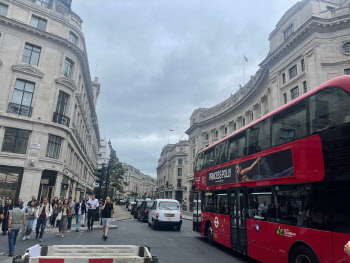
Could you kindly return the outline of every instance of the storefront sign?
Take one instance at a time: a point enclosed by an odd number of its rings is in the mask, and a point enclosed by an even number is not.
[[[81,188],[77,188],[74,190],[79,191],[81,190]]]
[[[68,186],[70,185],[67,184],[62,184],[61,189],[62,190],[68,190]]]
[[[41,179],[41,184],[45,184],[45,185],[49,184],[49,179]]]
[[[30,145],[30,149],[35,149],[40,150],[40,144],[36,143],[31,143]]]
[[[80,193],[85,193],[85,190],[80,190]]]

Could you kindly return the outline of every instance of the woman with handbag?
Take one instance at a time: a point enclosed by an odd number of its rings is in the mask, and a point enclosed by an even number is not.
[[[55,205],[55,207],[53,207],[53,214],[57,214],[55,216],[55,222],[53,224],[54,226],[59,227],[60,222],[62,215],[62,213],[60,216],[60,208],[62,204],[62,202],[63,201],[59,200],[58,201]]]
[[[52,203],[53,213],[53,214],[50,219],[51,228],[52,227],[54,227],[55,226],[56,218],[58,214],[57,209],[55,211],[55,207],[57,207],[58,203],[58,199],[59,198],[55,197]]]
[[[31,207],[27,207],[25,211],[26,219],[26,231],[24,235],[22,240],[27,240],[30,238],[30,234],[31,234],[33,228],[33,224],[36,213],[35,201],[31,201],[30,206]]]
[[[60,208],[60,213],[62,213],[62,217],[60,221],[59,228],[59,235],[62,237],[60,238],[64,238],[64,232],[66,229],[68,221],[68,217],[71,217],[72,215],[69,206],[68,198],[67,200],[66,198]]]

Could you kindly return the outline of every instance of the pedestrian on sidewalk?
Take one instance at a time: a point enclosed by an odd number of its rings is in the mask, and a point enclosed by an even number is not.
[[[87,222],[88,227],[88,231],[93,230],[94,216],[97,210],[98,213],[99,201],[95,198],[95,194],[92,194],[92,196],[90,200],[88,202],[88,224]]]
[[[72,219],[74,215],[75,211],[75,203],[72,199],[72,197],[69,197],[69,206],[71,213],[71,217],[68,217],[68,224],[67,229],[71,229],[71,225]]]
[[[4,218],[4,210],[3,201],[0,197],[0,225],[2,225]]]
[[[107,237],[110,223],[113,216],[114,210],[113,205],[110,201],[110,197],[107,197],[103,206],[102,207],[102,221],[103,231],[103,235],[102,239],[106,240],[109,238]]]
[[[80,231],[79,230],[80,224],[82,217],[86,212],[86,206],[84,202],[82,196],[79,200],[79,201],[75,206],[76,223],[76,232]]]
[[[31,201],[31,202],[30,206],[26,208],[25,212],[26,222],[26,226],[22,240],[28,240],[30,237],[31,231],[32,233],[33,225],[36,213],[35,201]]]
[[[58,227],[61,219],[61,216],[59,216],[60,210],[61,204],[62,206],[62,201],[60,200],[58,200],[57,204],[56,204],[54,209],[53,207],[53,213],[57,214],[55,216],[55,217],[54,227],[56,226],[57,227]]]
[[[59,228],[59,235],[62,237],[60,238],[64,238],[64,231],[66,230],[67,226],[68,218],[72,216],[70,210],[68,198],[67,200],[66,198],[60,208],[60,212],[62,213],[62,217],[60,221]]]
[[[35,199],[35,195],[33,195],[31,200],[27,203],[27,207],[30,207],[32,201],[36,202],[35,203],[35,208],[38,204],[37,203],[36,197]]]
[[[86,202],[83,198],[83,204],[85,208],[85,211],[82,215],[82,220],[81,218],[82,223],[82,227],[85,227],[87,218],[87,214],[86,216],[87,212],[87,207]]]
[[[55,197],[51,205],[53,209],[53,212],[50,218],[50,223],[51,227],[54,227],[55,226],[55,222],[58,214],[57,208],[58,204],[58,199],[59,198]]]
[[[48,218],[51,216],[52,210],[51,203],[50,205],[47,198],[45,198],[44,197],[43,202],[38,208],[36,212],[37,223],[36,226],[36,238],[37,240],[39,236],[39,242],[42,242],[42,239],[45,229]],[[39,229],[41,229],[40,232],[40,237],[39,234]]]
[[[6,203],[4,207],[4,218],[2,226],[3,235],[5,236],[8,229],[8,224],[9,214],[9,210],[10,212],[13,208],[12,200],[7,198]]]
[[[15,203],[14,208],[14,209],[9,211],[8,226],[8,236],[9,252],[9,256],[12,257],[14,253],[17,237],[20,230],[22,226],[22,222],[24,227],[23,232],[25,231],[26,224],[25,215],[24,211],[19,208],[19,203]]]

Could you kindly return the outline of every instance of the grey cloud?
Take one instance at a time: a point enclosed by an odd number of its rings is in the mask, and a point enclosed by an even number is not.
[[[249,61],[246,67],[246,80],[258,70],[258,65],[268,52],[268,35],[287,9],[298,1],[292,0],[277,1],[250,0],[244,1],[220,0],[216,1],[208,0],[149,0],[145,1],[133,0],[73,0],[73,10],[84,19],[83,28],[86,40],[92,75],[95,71],[95,65],[98,64],[97,74],[102,85],[97,108],[101,135],[111,139],[120,159],[133,165],[145,173],[155,176],[157,163],[162,147],[167,143],[169,127],[174,129],[169,141],[173,143],[184,137],[184,132],[189,126],[189,118],[193,110],[199,107],[210,107],[224,100],[242,84],[242,52],[248,57]]]

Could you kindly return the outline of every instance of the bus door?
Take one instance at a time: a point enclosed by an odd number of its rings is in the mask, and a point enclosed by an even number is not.
[[[201,233],[201,196],[201,192],[197,191],[193,192],[193,205],[192,203],[193,211],[193,231]]]
[[[230,224],[231,229],[230,233],[231,239],[231,247],[243,253],[247,251],[247,227],[246,223],[247,205],[247,193],[246,188],[230,188],[229,191]]]

